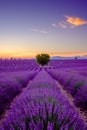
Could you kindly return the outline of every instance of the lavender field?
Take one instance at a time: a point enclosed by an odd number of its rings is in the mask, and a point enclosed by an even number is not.
[[[28,60],[27,59],[23,60],[21,59],[3,60],[1,58],[0,63],[0,130],[87,130],[87,59],[79,60],[80,59],[74,60],[76,59],[70,60],[51,60],[48,65],[42,67],[35,62],[37,61],[32,59]]]

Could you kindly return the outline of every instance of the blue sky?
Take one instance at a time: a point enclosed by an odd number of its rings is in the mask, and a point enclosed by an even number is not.
[[[87,14],[86,16],[87,8],[87,0],[0,0],[0,57],[32,57],[36,55],[38,53],[48,53],[52,55],[70,56],[75,55],[86,55],[87,53]]]

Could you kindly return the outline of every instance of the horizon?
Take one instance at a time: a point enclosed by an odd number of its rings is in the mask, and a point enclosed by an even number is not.
[[[72,0],[51,0],[49,3],[49,0],[36,0],[38,1],[32,0],[12,0],[14,1],[8,0],[1,0],[0,3],[0,54],[0,58],[12,58],[10,57],[17,58],[35,58],[36,55],[40,53],[48,53],[51,57],[54,56],[70,57],[77,56],[82,56],[87,55],[87,35],[86,37],[87,29],[87,14],[86,16],[87,8],[87,1],[85,0],[74,1]]]
[[[83,54],[85,55],[70,55],[72,56],[68,55],[67,56],[63,55],[51,55],[50,54],[50,58],[56,59],[54,58],[61,59],[68,59],[66,58],[71,59],[77,57],[78,59],[82,58],[83,59],[87,59],[87,55]],[[7,56],[1,57],[0,58],[1,59],[36,59],[36,56],[10,56],[12,55],[9,56],[5,57]],[[39,53],[36,55],[41,54],[48,54],[49,55],[48,53]]]
[[[84,57],[84,56],[87,56],[87,54],[86,53],[75,53],[73,54],[73,53],[47,53],[47,52],[40,52],[40,53],[36,53],[35,55],[34,53],[30,53],[30,55],[28,53],[25,53],[25,55],[20,55],[20,53],[13,54],[13,53],[8,53],[4,55],[4,54],[2,56],[0,56],[0,58],[4,59],[4,58],[9,59],[9,58],[21,58],[21,59],[27,59],[27,58],[35,58],[37,54],[42,54],[42,53],[45,53],[50,55],[50,57],[56,57],[56,56],[59,56],[59,57],[65,57],[66,58],[66,57],[78,57],[79,56],[79,57]],[[24,53],[23,54],[24,54]]]

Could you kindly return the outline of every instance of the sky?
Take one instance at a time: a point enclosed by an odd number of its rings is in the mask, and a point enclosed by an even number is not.
[[[47,53],[51,55],[52,56],[57,56],[55,55],[62,56],[70,56],[81,55],[79,56],[87,55],[87,0],[0,0],[0,56],[1,58],[6,57],[4,58],[11,57],[18,57],[27,58],[34,57],[39,53]]]

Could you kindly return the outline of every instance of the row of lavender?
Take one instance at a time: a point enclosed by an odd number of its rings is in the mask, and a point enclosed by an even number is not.
[[[35,63],[37,62],[33,59],[16,59],[10,60],[6,59],[4,60],[0,60],[0,72],[8,72],[21,71],[26,71],[37,70],[39,67],[39,65]]]
[[[19,72],[15,72],[3,73],[0,74],[0,119],[2,115],[6,109],[8,109],[10,104],[15,97],[16,96],[20,93],[21,93],[23,88],[27,86],[26,85],[30,82],[29,81],[33,79],[34,77],[39,71],[28,71],[30,72],[25,71],[21,72],[23,71]]]
[[[30,80],[32,80],[34,77],[41,69],[36,63],[36,61],[32,59],[29,60],[25,59],[27,60],[22,59],[24,60],[17,59],[19,60],[15,59],[11,59],[11,60],[6,59],[2,60],[1,58],[0,63],[0,119],[1,119],[6,110],[10,108],[9,107],[14,98],[21,93],[24,87],[26,87]]]
[[[85,110],[87,110],[87,65],[86,67],[87,63],[87,60],[82,60],[76,61],[78,60],[74,61],[74,60],[72,61],[69,60],[68,62],[66,61],[62,61],[65,62],[66,65],[67,63],[67,67],[62,66],[62,67],[58,69],[56,66],[53,70],[52,68],[46,70],[54,77],[52,78],[54,78],[58,81],[59,81],[63,88],[67,90],[74,98],[74,101],[76,105],[84,109]],[[59,65],[55,65],[60,61],[56,60],[56,62],[55,60],[56,64],[51,63],[51,65],[57,66]],[[71,66],[72,67],[68,66],[69,63],[70,65],[70,61],[71,62]],[[78,64],[78,68],[77,66]]]
[[[74,69],[74,68],[78,70],[80,70],[81,69],[81,67],[86,67],[87,68],[87,59],[78,59],[79,60],[71,59],[71,60],[69,60],[67,59],[67,60],[61,59],[61,60],[56,59],[56,60],[54,59],[49,62],[49,64],[51,67],[54,67],[55,69],[59,69],[59,68],[66,68],[67,69],[67,68],[71,68]],[[80,69],[79,68],[80,68]]]
[[[48,68],[53,69],[51,68],[56,69],[58,69],[66,71],[73,73],[77,73],[84,76],[87,76],[87,59],[77,60],[73,60],[75,59],[71,60],[51,60],[49,64],[50,67]]]
[[[14,104],[11,107],[5,118],[2,122],[2,124],[0,128],[0,130],[87,130],[87,128],[84,123],[84,122],[80,117],[74,107],[74,106],[71,105],[68,100],[63,94],[58,87],[55,81],[45,70],[46,69],[41,69],[43,70],[39,72],[32,81],[18,97],[14,100]]]

